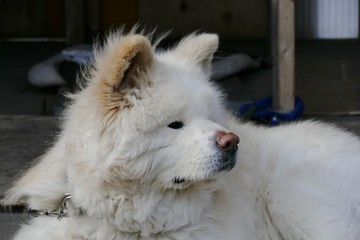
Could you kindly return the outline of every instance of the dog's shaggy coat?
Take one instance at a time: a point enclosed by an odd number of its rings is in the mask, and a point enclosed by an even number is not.
[[[209,81],[212,57],[218,46],[218,36],[214,34],[192,34],[182,40],[175,48],[159,53],[154,52],[155,45],[145,35],[133,33],[125,35],[119,32],[109,36],[103,47],[95,51],[93,65],[84,73],[85,82],[80,91],[71,96],[72,100],[65,115],[62,132],[53,147],[17,181],[7,195],[7,202],[11,204],[23,198],[31,210],[53,210],[66,192],[73,196],[67,204],[68,216],[59,220],[54,217],[43,216],[34,218],[17,233],[15,240],[47,240],[82,239],[87,240],[134,239],[263,240],[360,240],[360,142],[357,137],[336,127],[309,121],[270,128],[259,127],[238,121],[224,108],[220,91]],[[236,154],[237,135],[241,139]]]

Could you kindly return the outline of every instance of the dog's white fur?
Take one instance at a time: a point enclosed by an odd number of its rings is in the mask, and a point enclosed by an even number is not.
[[[86,73],[87,81],[82,89],[72,96],[72,102],[66,114],[62,132],[54,146],[18,180],[7,196],[7,202],[11,203],[24,198],[31,209],[54,209],[65,192],[71,192],[72,198],[68,205],[69,216],[60,220],[45,216],[34,218],[17,233],[14,239],[54,239],[178,239],[225,240],[238,239],[321,240],[360,239],[360,141],[356,136],[332,126],[317,122],[306,121],[272,128],[266,128],[240,122],[224,110],[221,93],[209,81],[211,59],[218,46],[218,37],[214,34],[192,34],[185,38],[173,49],[156,54],[148,38],[140,34],[131,33],[127,35],[117,33],[110,35],[103,48],[95,51],[94,66]],[[215,137],[216,131],[232,131],[240,137],[236,166],[229,172],[217,172],[218,154]],[[172,129],[167,126],[173,121],[182,121],[185,125],[179,129]],[[185,179],[184,183],[174,183],[174,178]],[[81,207],[84,214],[76,214]]]

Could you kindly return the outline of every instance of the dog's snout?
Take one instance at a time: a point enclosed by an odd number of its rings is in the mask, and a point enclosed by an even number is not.
[[[218,131],[217,133],[216,131],[216,142],[218,146],[222,149],[226,151],[233,151],[237,149],[237,144],[238,144],[240,140],[238,136],[235,134],[231,132]]]

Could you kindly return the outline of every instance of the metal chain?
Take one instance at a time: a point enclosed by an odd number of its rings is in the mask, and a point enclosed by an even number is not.
[[[53,210],[30,210],[29,213],[36,217],[39,216],[46,216],[57,217],[59,220],[63,218],[68,216],[67,213],[67,203],[71,198],[72,197],[70,193],[65,193],[63,197],[61,199],[58,206]]]

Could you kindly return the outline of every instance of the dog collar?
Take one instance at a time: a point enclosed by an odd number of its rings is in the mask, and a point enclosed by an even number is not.
[[[70,193],[65,193],[60,200],[58,205],[55,209],[51,210],[32,210],[32,209],[28,212],[32,215],[36,217],[40,216],[44,216],[57,217],[59,220],[63,218],[64,217],[68,217],[67,204],[67,203],[71,198],[72,197]]]

